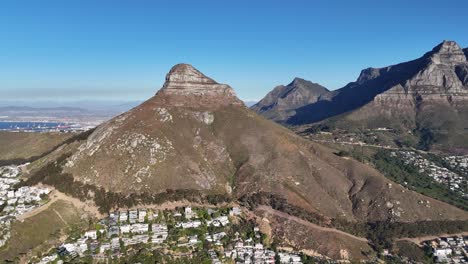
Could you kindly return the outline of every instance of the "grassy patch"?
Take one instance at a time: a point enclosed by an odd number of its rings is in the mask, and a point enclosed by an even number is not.
[[[395,247],[394,251],[398,253],[399,256],[406,257],[413,261],[417,262],[426,263],[434,263],[432,258],[430,257],[424,249],[411,242],[407,241],[399,241],[395,243]]]
[[[51,149],[60,144],[73,135],[72,133],[46,133],[6,132],[0,132],[0,145],[3,146],[0,150],[0,160],[21,159],[27,159],[34,156],[37,156]]]
[[[11,238],[4,247],[0,249],[0,262],[14,261],[18,261],[21,256],[29,253],[33,256],[41,252],[45,252],[50,248],[54,246],[60,237],[74,230],[87,227],[87,221],[82,218],[82,213],[68,202],[60,200],[50,205],[50,207],[38,214],[26,219],[22,222],[17,221],[12,224],[11,229]]]

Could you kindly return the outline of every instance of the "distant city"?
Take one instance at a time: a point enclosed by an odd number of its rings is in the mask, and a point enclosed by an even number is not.
[[[11,122],[5,121],[7,122],[0,121],[0,131],[17,132],[66,132],[85,131],[91,129],[95,127],[94,125],[84,125],[76,123],[49,122],[30,122],[26,121],[22,122]]]

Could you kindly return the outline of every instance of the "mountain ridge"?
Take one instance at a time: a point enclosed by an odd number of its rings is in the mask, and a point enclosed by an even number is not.
[[[429,132],[436,143],[449,146],[461,145],[468,149],[467,138],[464,132],[464,123],[468,118],[468,110],[466,106],[468,99],[468,64],[466,55],[467,49],[463,50],[455,41],[444,41],[417,59],[381,68],[369,68],[362,70],[357,80],[335,91],[329,100],[322,100],[289,110],[295,114],[286,119],[278,121],[284,125],[299,127],[322,123],[341,129],[350,129],[387,127],[400,131],[412,131],[423,136]],[[276,121],[275,117],[263,115]],[[252,109],[262,114],[258,109]],[[436,121],[431,124],[430,119]]]

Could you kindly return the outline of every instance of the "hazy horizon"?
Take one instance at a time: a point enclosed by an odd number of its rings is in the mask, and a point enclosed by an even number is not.
[[[53,101],[106,100],[142,101],[152,96],[163,84],[165,75],[174,64],[189,63],[217,81],[231,85],[242,100],[249,101],[259,100],[275,86],[290,83],[295,76],[321,84],[331,90],[339,88],[356,79],[362,69],[369,67],[381,67],[418,58],[445,39],[457,41],[461,47],[468,47],[468,36],[463,26],[468,6],[467,1],[455,1],[449,5],[441,5],[435,1],[360,1],[359,4],[338,0],[326,2],[292,1],[286,5],[281,1],[268,1],[220,3],[216,1],[192,2],[162,2],[142,1],[137,4],[132,1],[81,1],[77,3],[50,0],[48,5],[31,0],[0,3],[0,32],[3,37],[0,43],[0,91],[3,100]],[[30,8],[23,8],[26,3]]]

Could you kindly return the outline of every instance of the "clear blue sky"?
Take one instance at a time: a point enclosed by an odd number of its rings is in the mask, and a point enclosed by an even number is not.
[[[449,3],[433,0],[400,0],[378,1],[374,0],[270,1],[217,1],[82,0],[78,1],[15,0],[0,2],[0,99],[34,100],[39,99],[107,99],[138,100],[148,98],[162,86],[165,75],[173,64],[184,62],[189,63],[219,82],[230,84],[242,99],[259,99],[276,85],[289,83],[295,75],[319,83],[331,89],[336,89],[355,79],[362,68],[384,66],[416,58],[445,39],[455,40],[463,47],[468,47],[468,33],[467,20],[468,0],[454,0]]]

